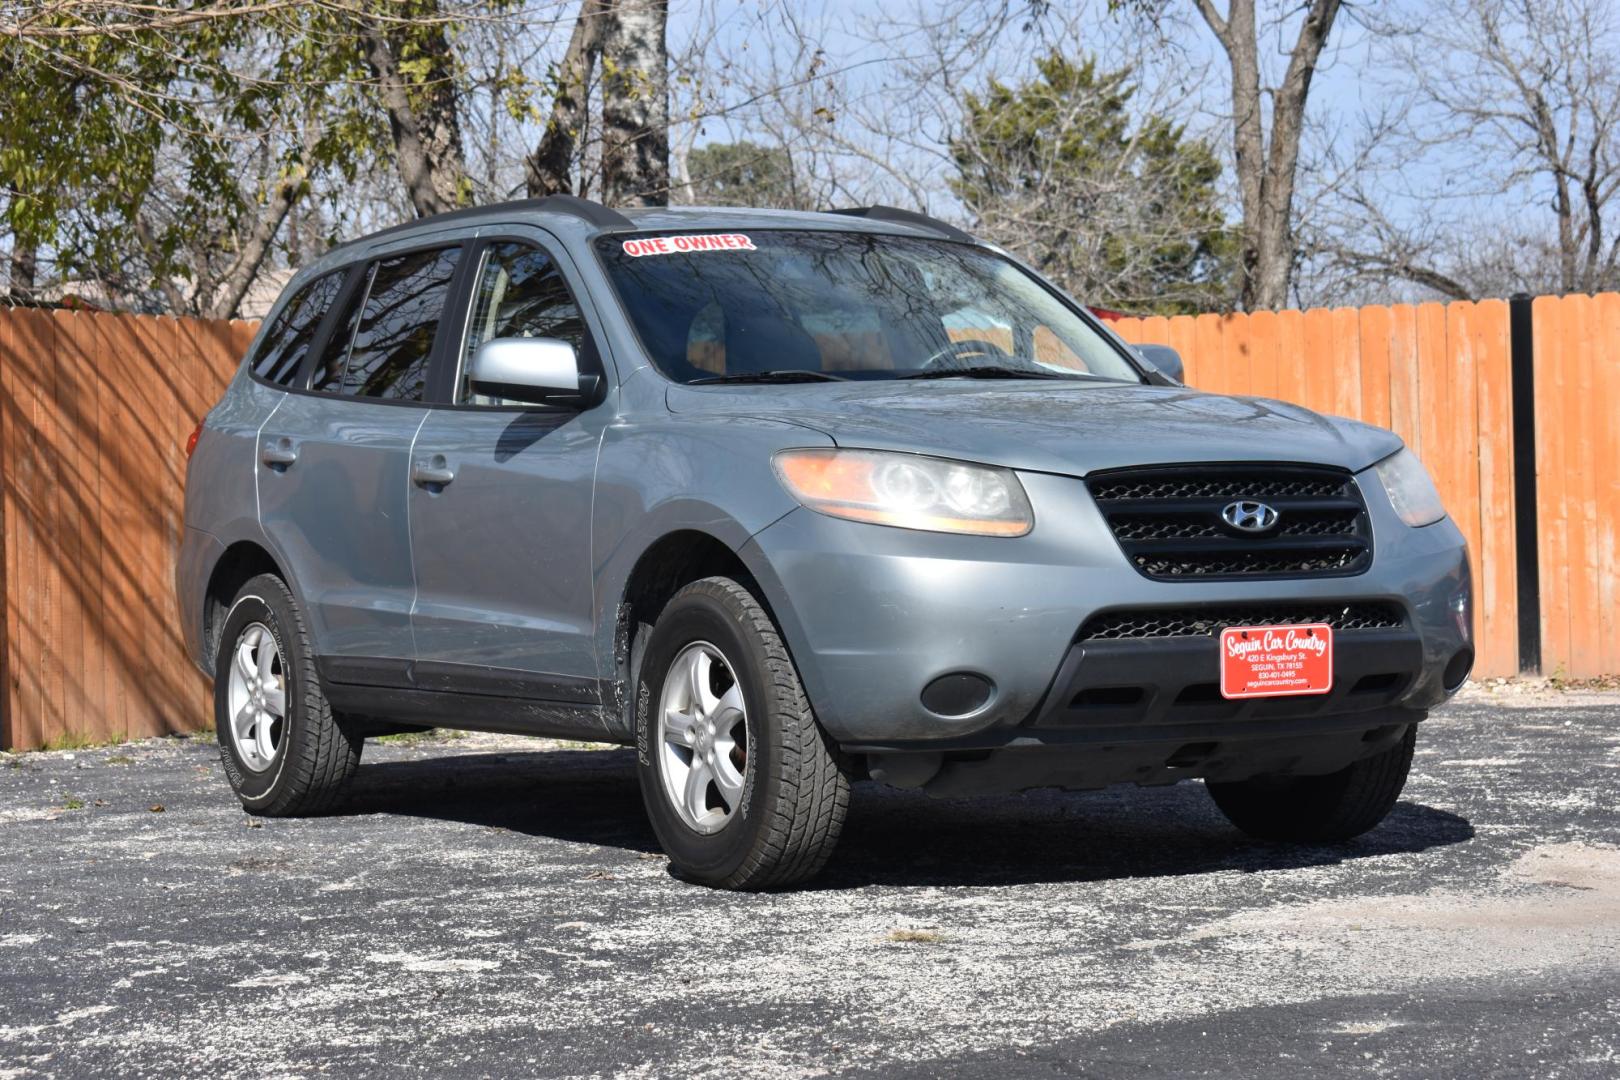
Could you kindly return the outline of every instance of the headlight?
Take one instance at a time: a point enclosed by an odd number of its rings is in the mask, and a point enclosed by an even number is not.
[[[1407,525],[1417,527],[1432,524],[1442,519],[1446,513],[1436,488],[1418,457],[1409,450],[1403,449],[1378,464],[1375,469],[1395,511]]]
[[[1019,481],[1010,470],[912,454],[840,449],[782,450],[772,460],[778,476],[789,492],[808,508],[832,516],[911,529],[1013,538],[1028,533],[1034,524],[1031,507]]]

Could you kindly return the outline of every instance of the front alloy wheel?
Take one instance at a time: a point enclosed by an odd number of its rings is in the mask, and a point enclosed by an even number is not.
[[[654,830],[677,875],[732,890],[774,888],[801,882],[818,872],[831,854],[847,808],[849,787],[835,748],[817,723],[793,664],[771,618],[748,588],[731,578],[711,577],[684,586],[663,608],[645,641],[636,693],[637,765],[645,805]]]
[[[685,647],[674,659],[664,680],[659,711],[660,773],[665,794],[682,821],[699,834],[711,834],[724,827],[741,802],[747,776],[749,754],[746,706],[742,689],[722,652],[708,641],[697,641]]]

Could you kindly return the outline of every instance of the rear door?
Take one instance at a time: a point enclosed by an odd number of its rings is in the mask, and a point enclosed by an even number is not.
[[[407,515],[411,444],[428,411],[425,402],[431,361],[461,247],[443,246],[385,256],[352,269],[322,345],[306,365],[302,388],[288,395],[260,432],[258,469],[261,521],[301,594],[325,676],[332,681],[396,685],[406,682],[413,651],[409,616],[415,590]]]
[[[433,409],[416,439],[410,503],[411,536],[418,588],[413,624],[417,651],[416,680],[419,687],[594,708],[601,700],[593,638],[594,618],[590,547],[592,490],[596,453],[612,408],[604,403],[585,408],[523,405],[473,395],[467,383],[467,369],[478,346],[492,338],[547,337],[571,341],[586,368],[601,372],[597,338],[564,272],[567,265],[533,233],[481,242],[470,290],[471,298],[448,373],[450,402]]]

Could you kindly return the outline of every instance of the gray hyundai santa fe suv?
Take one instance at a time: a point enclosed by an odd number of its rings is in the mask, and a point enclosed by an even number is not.
[[[1008,254],[930,218],[881,206],[826,214],[718,209],[617,210],[557,195],[430,218],[336,248],[297,275],[263,325],[240,370],[193,438],[177,584],[184,640],[215,686],[215,722],[226,771],[242,805],[258,815],[308,814],[329,808],[372,734],[437,726],[633,744],[647,813],[678,874],[717,886],[760,889],[802,881],[824,866],[842,826],[853,778],[950,795],[1200,779],[1237,828],[1270,840],[1339,841],[1373,828],[1393,806],[1408,772],[1418,722],[1466,680],[1472,661],[1469,561],[1423,467],[1391,432],[1271,400],[1213,395],[1183,386],[1173,351],[1127,345],[1083,308]]]

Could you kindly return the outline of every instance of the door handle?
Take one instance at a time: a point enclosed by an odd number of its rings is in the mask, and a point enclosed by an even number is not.
[[[290,438],[284,436],[273,440],[266,441],[261,448],[261,462],[275,471],[283,471],[296,462],[298,455],[297,449]]]
[[[412,478],[415,483],[431,490],[439,489],[453,481],[456,472],[448,466],[445,456],[436,454],[429,458],[415,461],[412,470]]]

